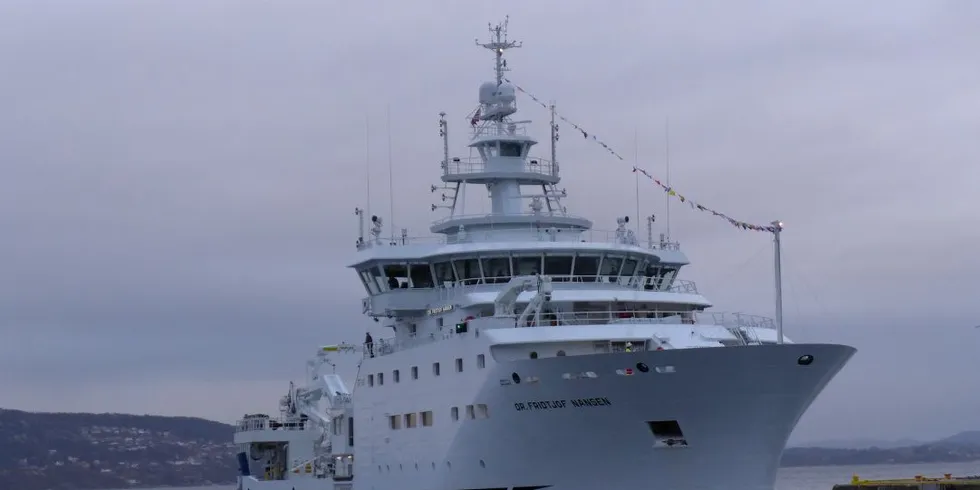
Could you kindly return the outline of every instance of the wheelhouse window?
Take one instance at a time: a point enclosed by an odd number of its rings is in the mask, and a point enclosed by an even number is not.
[[[447,261],[443,262],[436,262],[433,266],[435,273],[435,278],[437,286],[450,285],[457,281],[456,275],[451,262]]]
[[[482,280],[482,274],[479,259],[474,258],[468,259],[454,260],[454,265],[459,276],[460,281],[466,284],[479,284]]]
[[[512,278],[510,257],[488,257],[482,259],[482,269],[488,283],[506,283]]]
[[[623,258],[621,257],[607,255],[603,257],[600,266],[599,275],[603,277],[603,282],[618,282],[618,278],[619,272],[623,264]]]
[[[632,279],[636,271],[639,264],[637,259],[632,257],[627,257],[623,264],[620,274],[620,284],[626,286],[632,284]]]
[[[407,288],[409,284],[408,266],[403,264],[390,264],[383,267],[388,286],[388,289],[392,289]]]
[[[595,282],[599,269],[600,256],[596,255],[579,255],[575,257],[573,273],[576,280],[580,280],[583,282]]]
[[[521,157],[523,152],[524,145],[520,143],[508,142],[500,142],[500,156],[505,157]]]
[[[385,292],[389,290],[389,283],[382,270],[379,266],[375,265],[375,266],[370,267],[367,271],[371,276],[375,285],[377,286],[379,292]]]
[[[375,295],[380,293],[382,289],[379,289],[378,283],[374,280],[374,275],[371,270],[373,268],[369,268],[365,269],[363,268],[358,270],[359,275],[367,290],[370,295]]]
[[[572,274],[574,256],[570,255],[549,255],[544,256],[544,274],[552,277],[556,281],[568,281]]]
[[[515,275],[522,276],[540,274],[542,269],[542,255],[534,255],[532,256],[518,256],[513,258],[514,270]]]
[[[659,282],[661,273],[661,267],[657,264],[648,264],[643,272],[642,285],[643,289],[648,290],[659,290],[660,286]]]
[[[411,280],[411,287],[416,288],[432,288],[434,284],[432,273],[429,264],[417,263],[409,265],[409,276]]]

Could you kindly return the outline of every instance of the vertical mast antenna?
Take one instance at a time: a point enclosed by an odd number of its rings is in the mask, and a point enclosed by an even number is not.
[[[366,214],[371,215],[371,187],[370,182],[371,178],[370,163],[370,127],[369,116],[365,116],[365,160],[366,182],[366,194],[367,192],[366,200],[367,200],[365,208],[366,210]]]
[[[640,201],[639,178],[639,173],[634,170],[635,185],[636,215],[636,220],[637,234],[639,236],[641,223],[640,212]],[[638,131],[636,127],[634,127],[634,153],[633,151],[634,166],[638,166]]]
[[[395,206],[395,197],[393,191],[393,161],[391,135],[390,112],[390,103],[386,107],[386,125],[388,152],[389,190],[389,195],[390,207],[388,219],[389,219],[392,240],[394,240],[395,234],[395,216],[394,212]]]
[[[665,174],[667,187],[672,189],[671,185],[670,170],[670,153],[669,130],[669,115],[665,121],[665,159],[666,169]],[[665,229],[667,241],[670,241],[670,212],[671,196],[669,192],[665,196],[666,201],[665,212]]]
[[[482,43],[477,39],[476,44],[486,49],[494,51],[496,60],[495,69],[497,87],[503,83],[504,73],[509,70],[503,56],[504,50],[512,48],[518,48],[522,46],[522,42],[509,41],[507,37],[507,33],[509,21],[509,14],[503,22],[495,26],[488,24],[488,29],[490,33],[490,42],[486,43]]]

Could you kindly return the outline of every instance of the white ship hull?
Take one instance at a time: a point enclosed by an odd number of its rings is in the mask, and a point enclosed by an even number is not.
[[[402,462],[361,469],[354,488],[376,490],[436,490],[549,488],[553,490],[635,489],[706,490],[772,490],[783,447],[800,417],[856,350],[850,346],[826,344],[786,344],[742,347],[687,349],[550,358],[503,363],[486,370],[487,377],[473,402],[487,403],[490,416],[484,419],[460,420],[444,454],[438,454],[440,444],[415,446],[424,453],[415,455],[407,446],[391,453],[375,452],[379,458]],[[658,444],[647,422],[677,420],[688,446]],[[596,373],[596,378],[564,379],[562,375],[589,371]],[[810,366],[797,365],[798,357],[810,354],[815,359]],[[523,382],[506,384],[514,372],[520,373]],[[651,368],[646,374],[634,368],[641,361]],[[632,367],[633,375],[625,376],[614,373]],[[417,460],[426,461],[416,469]]]

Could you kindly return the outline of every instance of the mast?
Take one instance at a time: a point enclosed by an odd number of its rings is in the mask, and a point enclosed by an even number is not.
[[[509,70],[506,65],[506,61],[503,58],[503,54],[506,49],[514,48],[518,48],[522,46],[522,42],[510,41],[507,38],[507,32],[509,21],[509,16],[506,16],[504,22],[495,26],[488,24],[488,28],[490,32],[490,42],[486,43],[481,43],[476,39],[476,44],[487,49],[495,52],[495,65],[496,83],[498,87],[503,83],[504,73]]]
[[[784,344],[783,327],[782,283],[781,274],[781,232],[783,228],[783,223],[777,220],[772,222],[773,228],[774,260],[775,290],[775,318],[777,334],[777,344]]]

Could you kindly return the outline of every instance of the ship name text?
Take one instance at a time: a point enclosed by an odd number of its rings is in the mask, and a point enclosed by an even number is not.
[[[610,406],[611,404],[610,399],[603,397],[595,397],[593,398],[551,400],[520,402],[514,404],[515,411],[531,411],[552,410],[570,408],[584,408]]]

